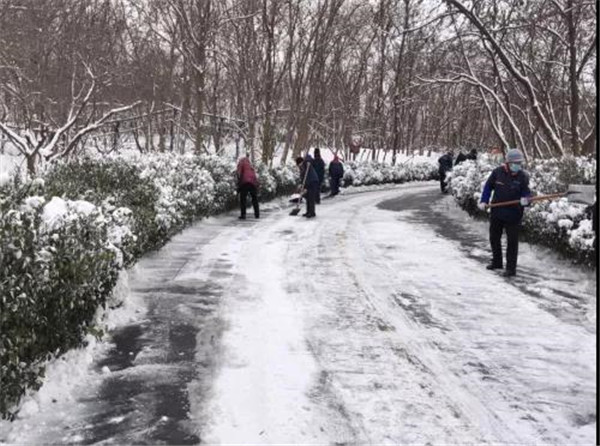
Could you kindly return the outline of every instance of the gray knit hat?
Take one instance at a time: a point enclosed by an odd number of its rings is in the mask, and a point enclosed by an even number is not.
[[[519,149],[513,148],[509,150],[508,150],[505,157],[505,161],[508,163],[520,163],[524,162],[524,157],[522,153]]]

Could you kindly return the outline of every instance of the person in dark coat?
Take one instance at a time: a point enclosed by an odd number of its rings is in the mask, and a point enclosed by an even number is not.
[[[477,150],[474,148],[470,150],[469,154],[466,155],[466,159],[476,161],[477,159]]]
[[[300,177],[301,181],[304,181],[304,185],[306,200],[306,213],[302,215],[308,218],[312,218],[316,217],[315,206],[316,197],[319,185],[319,178],[313,166],[313,160],[311,156],[307,154],[305,158],[300,157],[296,158],[296,163],[300,170]],[[303,195],[302,184],[299,188],[299,192]]]
[[[343,179],[344,171],[343,165],[340,161],[338,156],[335,154],[333,159],[330,163],[328,168],[330,181],[331,196],[336,196],[339,192],[340,184],[342,177]]]
[[[461,151],[457,156],[455,162],[454,161],[454,166],[456,166],[465,161],[468,159],[466,155]]]
[[[325,173],[325,164],[323,159],[321,158],[320,149],[316,148],[314,151],[314,157],[313,166],[317,175],[319,179],[319,187],[317,190],[316,200],[316,204],[320,204],[321,199],[320,198],[320,194],[322,186],[324,181]]]
[[[239,160],[237,167],[238,191],[240,195],[240,208],[241,214],[239,219],[246,219],[247,194],[250,194],[254,211],[255,218],[259,218],[259,206],[257,194],[258,192],[258,179],[254,169],[251,164],[249,158],[246,156]]]
[[[491,270],[503,268],[501,241],[502,233],[506,231],[507,239],[506,268],[504,275],[508,277],[516,275],[518,251],[518,241],[519,231],[524,209],[530,203],[531,193],[529,186],[529,175],[521,168],[524,161],[523,153],[517,149],[510,149],[506,154],[505,163],[493,170],[484,186],[479,205],[479,209],[485,209],[490,199],[492,191],[494,192],[492,203],[496,203],[517,200],[519,204],[491,208],[490,227],[490,241],[492,252],[492,262],[486,268]]]
[[[441,156],[438,160],[439,167],[438,171],[440,176],[440,185],[442,194],[447,192],[446,182],[445,182],[447,173],[452,170],[453,162],[453,151],[449,151]]]

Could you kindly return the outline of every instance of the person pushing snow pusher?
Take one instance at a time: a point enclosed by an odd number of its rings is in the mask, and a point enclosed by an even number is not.
[[[316,217],[315,208],[316,195],[319,187],[319,178],[312,165],[313,160],[311,156],[307,154],[305,158],[300,157],[296,158],[296,164],[300,170],[300,178],[304,180],[298,189],[299,194],[306,197],[306,213],[302,215],[307,218],[312,218]],[[290,215],[297,215],[298,211],[294,210]]]

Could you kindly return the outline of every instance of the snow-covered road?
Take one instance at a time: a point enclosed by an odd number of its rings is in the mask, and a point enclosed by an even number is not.
[[[594,273],[562,262],[546,250],[521,244],[518,278],[508,280],[484,269],[488,256],[486,223],[472,221],[454,207],[450,197],[441,197],[435,183],[403,185],[390,190],[351,194],[323,201],[314,220],[288,216],[289,209],[265,211],[261,220],[237,221],[234,214],[200,222],[182,233],[160,251],[142,260],[130,277],[131,292],[147,309],[140,320],[116,330],[112,349],[100,349],[90,370],[71,384],[68,398],[42,401],[9,427],[0,427],[0,441],[30,443],[165,443],[434,444],[596,444],[596,310]]]

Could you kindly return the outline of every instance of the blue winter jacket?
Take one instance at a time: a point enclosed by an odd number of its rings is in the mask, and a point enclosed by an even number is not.
[[[342,178],[344,174],[344,169],[342,163],[338,161],[332,161],[329,165],[329,176],[333,178]]]
[[[505,163],[492,171],[484,187],[480,201],[484,203],[489,203],[492,190],[495,193],[492,199],[492,203],[496,203],[508,201],[518,200],[523,197],[527,197],[531,196],[531,192],[529,188],[529,177],[527,173],[522,170],[515,174],[511,172]],[[519,204],[497,207],[491,208],[491,217],[509,223],[519,223],[523,215],[523,207]]]
[[[438,169],[440,173],[445,173],[451,170],[452,170],[453,163],[453,159],[451,155],[447,153],[443,155],[438,159],[439,169]]]
[[[305,182],[305,186],[317,184],[320,184],[319,178],[313,166],[314,162],[313,158],[309,155],[306,155],[302,164],[300,168],[300,172],[301,176],[300,175],[301,182],[304,178],[306,173],[306,169],[309,162],[310,164],[309,170]]]

